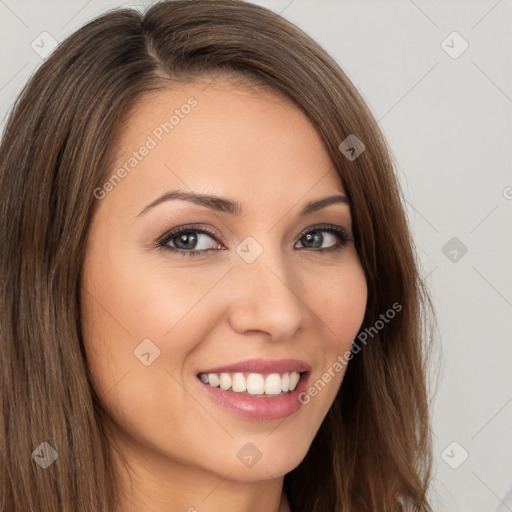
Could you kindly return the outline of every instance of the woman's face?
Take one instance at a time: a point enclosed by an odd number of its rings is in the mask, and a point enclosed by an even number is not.
[[[340,200],[302,212],[308,204],[333,196],[344,196],[343,185],[318,134],[303,113],[288,101],[272,93],[219,81],[212,85],[189,84],[147,95],[123,120],[106,182],[95,194],[98,199],[89,234],[83,271],[82,314],[84,344],[95,388],[112,421],[116,441],[129,461],[144,461],[145,467],[182,468],[242,481],[258,481],[281,476],[295,468],[304,457],[340,387],[345,370],[335,364],[351,346],[363,320],[367,296],[366,280],[353,242],[352,226],[349,205]],[[173,191],[224,199],[159,199]],[[316,396],[306,399],[305,391],[319,381]],[[224,201],[236,202],[243,212],[229,210]],[[169,233],[183,227],[182,234]]]

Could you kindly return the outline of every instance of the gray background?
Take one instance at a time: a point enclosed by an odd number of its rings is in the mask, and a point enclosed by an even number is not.
[[[512,175],[511,171],[512,43],[512,2],[508,0],[463,1],[392,0],[377,1],[277,0],[254,2],[274,9],[309,33],[332,54],[365,98],[392,148],[398,174],[407,199],[408,213],[421,259],[422,273],[433,293],[439,323],[432,377],[432,408],[436,463],[431,499],[437,512],[512,511],[512,379],[511,372],[512,306]],[[0,0],[0,122],[3,130],[5,116],[25,82],[42,61],[41,53],[50,46],[50,35],[59,42],[87,20],[122,2],[95,0],[52,1]],[[152,2],[126,2],[122,5],[141,6]],[[458,56],[466,40],[469,48]],[[451,34],[456,30],[463,39]]]

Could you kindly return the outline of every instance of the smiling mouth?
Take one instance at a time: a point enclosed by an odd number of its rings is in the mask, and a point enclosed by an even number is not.
[[[294,391],[302,376],[310,372],[297,372],[276,373],[267,374],[246,372],[223,373],[199,373],[198,378],[205,384],[215,388],[219,388],[224,391],[231,391],[242,395],[254,397],[273,397],[282,396]]]

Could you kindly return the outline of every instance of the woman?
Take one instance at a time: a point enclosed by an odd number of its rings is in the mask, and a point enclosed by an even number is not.
[[[170,0],[154,4],[144,15],[126,8],[110,12],[88,23],[63,42],[29,81],[10,115],[0,150],[1,228],[4,244],[1,259],[1,387],[2,413],[1,504],[4,511],[203,511],[431,511],[426,495],[430,476],[431,446],[425,377],[424,322],[431,303],[418,273],[400,194],[385,141],[365,103],[336,63],[301,30],[264,8],[237,0]]]

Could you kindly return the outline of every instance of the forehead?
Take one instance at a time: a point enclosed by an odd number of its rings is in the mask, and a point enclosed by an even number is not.
[[[330,156],[314,126],[303,112],[289,100],[271,90],[218,79],[214,82],[197,82],[174,84],[168,88],[152,92],[139,99],[122,118],[116,138],[109,171],[111,175],[123,166],[128,170],[121,186],[127,194],[131,188],[138,191],[147,190],[149,195],[161,192],[166,185],[205,192],[248,194],[253,197],[279,190],[286,196],[297,201],[315,186],[317,190],[343,192],[342,184]]]

